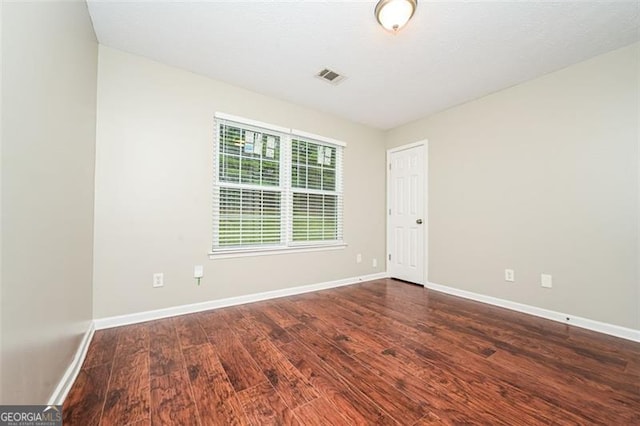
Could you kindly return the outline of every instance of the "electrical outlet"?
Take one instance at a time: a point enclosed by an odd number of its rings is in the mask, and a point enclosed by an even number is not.
[[[515,280],[515,273],[513,269],[505,269],[504,273],[504,277],[505,281],[512,282],[516,281]]]
[[[375,258],[373,258],[372,262],[372,266],[373,268],[377,268],[378,264],[377,259]]]
[[[362,256],[359,252],[356,257],[356,263],[361,263],[362,261]]]
[[[152,285],[154,288],[159,287],[163,287],[164,283],[164,278],[163,273],[154,273],[153,276],[153,283]]]
[[[202,278],[204,273],[203,266],[204,265],[195,265],[194,268],[194,278]]]
[[[552,275],[548,274],[541,274],[541,286],[545,288],[552,288]]]

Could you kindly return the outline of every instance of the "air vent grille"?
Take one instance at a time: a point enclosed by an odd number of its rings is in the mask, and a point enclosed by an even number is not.
[[[317,77],[325,81],[335,85],[345,79],[346,77],[337,72],[328,68],[324,68],[316,74],[316,78]]]

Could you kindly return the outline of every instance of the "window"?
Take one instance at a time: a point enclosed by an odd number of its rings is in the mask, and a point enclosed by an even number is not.
[[[335,246],[342,245],[342,155],[344,144],[319,136],[217,113],[214,164],[213,255],[240,252]]]
[[[338,196],[336,190],[336,157],[337,147],[328,146],[299,138],[293,138],[291,146],[292,159],[291,170],[291,179],[293,206],[293,241],[329,241],[338,239]]]

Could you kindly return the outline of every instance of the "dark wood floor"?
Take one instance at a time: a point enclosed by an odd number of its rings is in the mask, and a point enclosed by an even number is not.
[[[489,424],[493,425],[578,424],[640,425],[640,344],[438,293],[394,280],[381,280],[320,292],[166,319],[96,332],[80,374],[64,405],[64,425],[164,425],[289,424],[320,425],[365,424]]]

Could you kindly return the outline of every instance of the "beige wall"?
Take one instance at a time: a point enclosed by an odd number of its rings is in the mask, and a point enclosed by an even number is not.
[[[640,46],[634,44],[390,131],[387,135],[387,148],[428,138],[429,145],[429,281],[439,284],[631,328],[640,328],[640,302],[638,268],[638,214],[639,68]],[[543,289],[539,283],[539,273],[553,274],[553,289]],[[515,268],[516,283],[508,283],[503,280],[504,268]]]
[[[382,132],[285,102],[274,99],[100,45],[99,61],[94,266],[94,317],[100,318],[340,279],[384,271],[385,150]],[[212,236],[212,195],[213,116],[216,111],[306,131],[345,141],[345,237],[348,247],[344,250],[229,259],[208,260]],[[201,286],[197,286],[192,272],[195,264],[204,264],[205,273]],[[164,288],[152,288],[152,276],[156,271],[165,273]],[[356,253],[362,253],[363,263],[355,264]],[[373,257],[378,258],[378,268],[371,267]]]
[[[85,2],[3,2],[2,19],[2,291],[1,319],[2,327],[2,403],[45,403],[70,363],[78,345],[92,318],[92,253],[97,45]]]
[[[1,132],[3,118],[2,111],[2,71],[3,66],[2,63],[2,23],[4,2],[0,0],[0,167],[2,164],[2,130]],[[2,173],[0,169],[0,310],[3,306],[2,297],[2,240],[1,242],[2,230]],[[4,402],[3,393],[3,388],[2,383],[4,383],[3,378],[3,335],[2,314],[0,311],[0,403]]]

